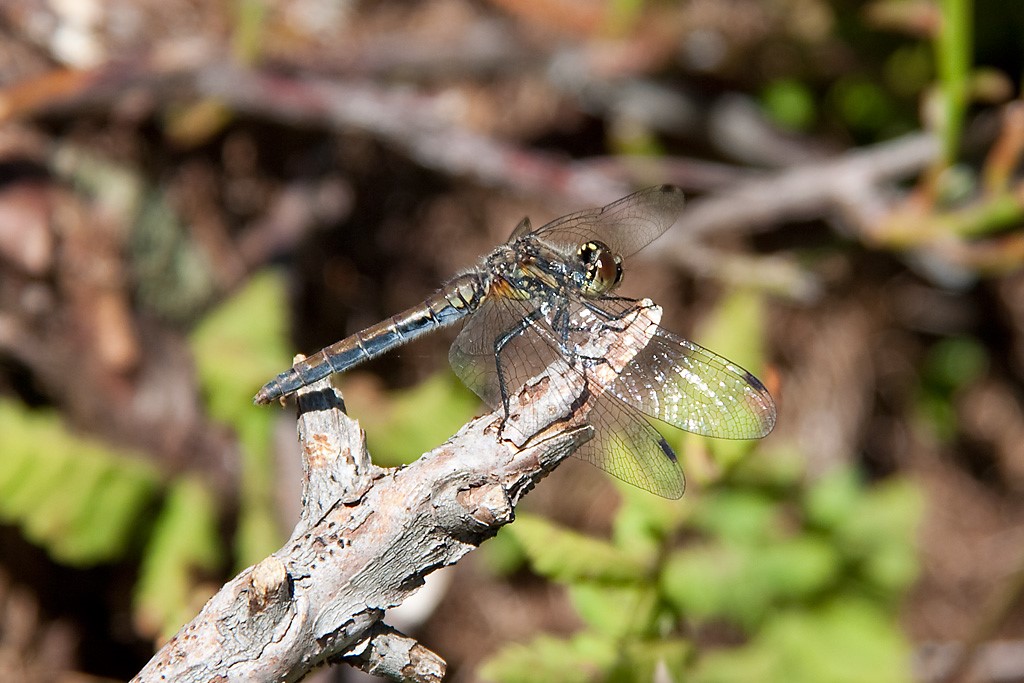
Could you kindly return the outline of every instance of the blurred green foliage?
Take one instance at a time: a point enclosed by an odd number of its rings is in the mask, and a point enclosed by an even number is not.
[[[806,130],[815,122],[817,113],[814,94],[808,86],[795,79],[780,79],[767,84],[762,91],[761,95],[762,105],[769,117],[777,123],[787,128],[795,130]]]
[[[797,683],[857,683],[868,680],[881,683],[911,680],[909,669],[909,651],[892,622],[892,617],[870,602],[841,596],[810,608],[780,610],[745,646],[711,653],[701,660],[688,680],[704,683],[722,683],[749,680]]]
[[[134,592],[134,616],[140,632],[169,637],[196,614],[214,590],[196,588],[202,577],[213,577],[226,558],[218,530],[218,510],[211,490],[200,481],[185,477],[172,483],[165,503],[154,525],[143,556],[138,579]]]
[[[224,512],[208,484],[188,476],[167,481],[138,455],[71,433],[53,411],[30,410],[12,401],[0,400],[0,428],[4,441],[4,457],[0,458],[0,521],[19,525],[27,539],[45,548],[59,562],[82,567],[139,556],[142,565],[134,591],[136,618],[143,634],[170,634],[196,612],[210,592],[197,586],[204,576],[215,577],[229,558],[221,539]],[[264,379],[286,366],[283,286],[280,277],[266,272],[206,317],[193,336],[192,345],[209,415],[234,430],[243,456],[234,563],[242,567],[276,549],[284,538],[274,519],[273,466],[268,446],[274,412],[253,406],[248,399]]]
[[[275,480],[270,437],[277,411],[254,405],[249,399],[264,382],[291,364],[287,353],[284,286],[280,275],[267,270],[249,281],[245,287],[206,317],[192,335],[191,344],[210,417],[230,426],[238,438],[242,457],[241,495],[236,543],[236,561],[239,569],[263,558],[278,547],[285,538],[274,517],[273,485]]]
[[[955,163],[968,108],[976,97],[991,101],[1006,100],[1009,94],[990,69],[974,67],[973,22],[980,12],[989,12],[979,20],[987,26],[997,22],[992,19],[1003,10],[992,6],[975,8],[974,0],[935,0],[931,2],[909,2],[905,0],[878,0],[844,8],[838,3],[809,3],[827,5],[833,18],[831,47],[849,50],[841,64],[827,60],[805,64],[802,69],[792,69],[760,86],[759,100],[766,114],[781,126],[802,132],[825,123],[842,136],[866,143],[884,139],[920,128],[922,102],[927,126],[939,135],[943,145],[942,167]],[[1008,15],[1004,30],[1018,19]]]
[[[865,75],[851,75],[839,79],[828,91],[828,102],[841,119],[853,132],[866,137],[883,133],[889,136],[899,131],[889,129],[898,118],[891,97],[880,83]]]
[[[869,488],[849,471],[839,471],[815,483],[796,482],[782,490],[770,479],[760,487],[748,476],[744,485],[727,476],[708,490],[688,493],[680,504],[684,513],[648,519],[661,505],[646,505],[642,493],[628,494],[615,519],[629,519],[629,528],[660,529],[661,537],[645,551],[637,551],[620,531],[610,540],[587,537],[536,517],[520,517],[505,534],[518,542],[532,570],[568,586],[571,600],[587,626],[568,640],[541,636],[527,644],[507,647],[486,663],[480,673],[487,681],[520,681],[525,670],[536,681],[576,680],[574,671],[589,671],[584,680],[649,681],[649,671],[666,666],[675,680],[718,681],[812,681],[909,680],[909,651],[896,619],[901,597],[918,572],[913,539],[922,504],[917,489],[899,479]],[[743,644],[715,645],[714,632],[732,633],[730,644],[741,634]]]
[[[191,346],[209,418],[222,422],[237,437],[241,462],[241,478],[233,554],[223,548],[221,510],[207,484],[188,477],[173,481],[145,549],[135,596],[136,618],[144,632],[170,635],[197,612],[213,588],[202,588],[201,579],[215,576],[228,560],[239,570],[275,551],[285,537],[275,518],[274,467],[270,445],[276,411],[253,405],[249,399],[266,379],[288,366],[284,284],[281,275],[266,270],[250,280],[246,286],[209,313],[191,335]]]
[[[375,409],[360,408],[357,416],[366,432],[367,446],[377,464],[383,466],[395,466],[412,462],[422,454],[440,445],[481,410],[479,399],[457,379],[451,371],[445,370],[410,388],[390,391],[383,397],[377,397]]]
[[[921,372],[917,398],[917,411],[924,427],[941,440],[947,442],[955,438],[958,431],[957,405],[956,398],[958,394],[984,376],[988,368],[988,354],[983,344],[973,337],[954,337],[940,340],[930,348],[926,355]]]
[[[138,456],[70,432],[54,411],[28,409],[14,401],[0,400],[0,432],[3,436],[3,455],[0,459],[0,521],[17,524],[27,539],[47,549],[55,560],[69,565],[87,566],[120,558],[144,538],[145,529],[138,524],[149,508],[156,505],[159,488],[159,474]]]

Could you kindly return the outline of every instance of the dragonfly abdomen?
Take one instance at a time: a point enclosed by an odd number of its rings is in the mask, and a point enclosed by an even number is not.
[[[259,405],[292,393],[302,387],[335,373],[343,372],[409,341],[427,332],[450,324],[464,317],[476,309],[486,294],[489,280],[482,274],[475,272],[457,277],[418,305],[348,337],[299,362],[264,385],[253,400]]]

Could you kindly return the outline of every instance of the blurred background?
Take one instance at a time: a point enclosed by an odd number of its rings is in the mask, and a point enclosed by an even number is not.
[[[566,462],[528,496],[514,525],[423,589],[423,605],[392,620],[448,660],[453,681],[1024,681],[1024,185],[1021,181],[1024,4],[988,0],[439,0],[432,2],[325,0],[5,0],[0,6],[0,681],[85,681],[129,678],[233,574],[278,548],[296,520],[301,471],[292,410],[251,405],[254,390],[292,361],[417,302],[506,237],[525,214],[537,226],[569,211],[603,205],[641,187],[666,182],[684,187],[690,202],[677,226],[627,265],[624,292],[665,306],[664,326],[748,367],[766,382],[781,406],[776,432],[759,443],[724,443],[670,432],[689,482],[682,501],[667,501],[620,484],[580,461]],[[338,382],[378,464],[398,465],[439,444],[482,409],[446,367],[453,331],[429,337],[352,372]],[[349,680],[341,667],[317,674],[321,680]]]

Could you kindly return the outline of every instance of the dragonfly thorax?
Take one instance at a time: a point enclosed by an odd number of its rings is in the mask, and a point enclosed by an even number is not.
[[[582,243],[574,252],[565,250],[529,238],[517,240],[493,252],[488,259],[486,270],[497,277],[505,285],[504,295],[516,298],[542,300],[554,296],[561,298],[572,292],[587,298],[600,298],[616,288],[623,281],[622,258],[603,242],[592,240]]]

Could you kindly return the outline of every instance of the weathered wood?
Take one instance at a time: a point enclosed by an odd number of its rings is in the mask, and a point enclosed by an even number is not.
[[[316,666],[341,660],[395,680],[434,682],[444,677],[444,660],[381,622],[386,610],[399,604],[419,588],[428,573],[454,563],[514,519],[514,506],[535,484],[592,435],[586,417],[601,386],[558,363],[522,389],[511,401],[508,420],[531,425],[528,441],[517,444],[501,435],[505,417],[501,410],[473,420],[448,441],[407,467],[384,469],[371,464],[361,428],[345,414],[341,396],[324,379],[298,393],[299,431],[304,464],[303,507],[300,521],[284,547],[228,582],[187,625],[154,656],[134,681],[296,681]],[[600,372],[622,368],[649,339],[651,309],[626,329],[596,335],[590,346],[611,359]],[[566,400],[567,388],[579,400]]]

